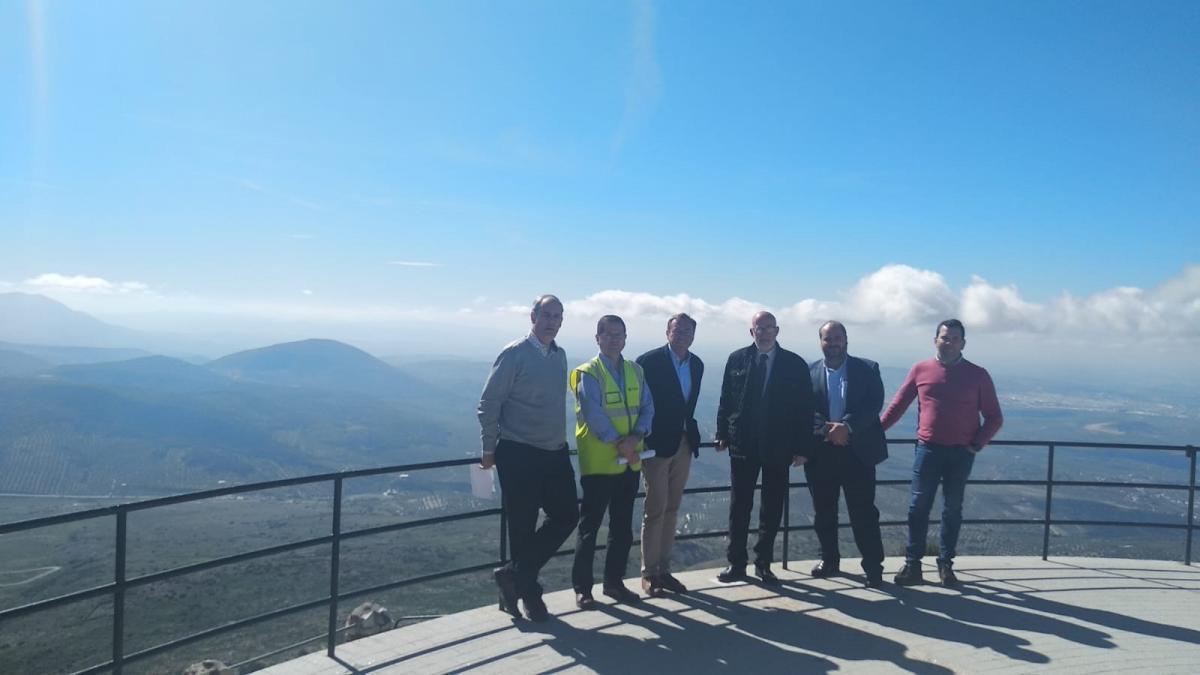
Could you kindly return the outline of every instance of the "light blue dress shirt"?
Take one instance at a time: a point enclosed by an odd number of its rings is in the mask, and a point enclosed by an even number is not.
[[[667,350],[672,360],[681,388],[683,397],[686,402],[690,394],[691,386],[690,361],[691,356],[690,351],[685,359],[680,359],[672,349],[668,346]]]
[[[838,369],[832,369],[826,366],[827,395],[829,403],[829,421],[840,422],[845,414],[847,359]]]

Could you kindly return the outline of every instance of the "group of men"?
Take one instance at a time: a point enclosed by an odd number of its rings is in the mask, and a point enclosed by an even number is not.
[[[595,542],[606,513],[609,523],[601,590],[619,603],[636,603],[643,597],[623,584],[633,537],[633,502],[644,479],[645,498],[641,537],[641,591],[652,598],[688,590],[670,571],[677,516],[693,458],[698,457],[701,440],[695,412],[705,365],[690,349],[698,324],[687,314],[672,315],[667,324],[666,344],[631,361],[623,357],[627,327],[618,315],[601,316],[596,328],[597,356],[571,370],[555,339],[563,319],[563,304],[556,296],[544,294],[532,305],[530,335],[507,345],[495,361],[479,403],[478,416],[482,429],[482,467],[497,467],[507,516],[511,561],[494,572],[504,611],[540,622],[548,619],[538,572],[578,526],[572,581],[578,608],[593,608]],[[875,498],[876,466],[888,456],[884,431],[899,421],[914,399],[918,401],[918,430],[908,515],[909,534],[904,565],[893,580],[901,586],[921,583],[929,514],[940,483],[944,501],[937,568],[941,584],[957,584],[952,566],[960,527],[963,493],[975,456],[999,430],[1003,418],[988,371],[962,358],[966,330],[956,318],[939,323],[935,337],[936,357],[915,365],[882,415],[884,390],[877,363],[847,354],[848,334],[842,322],[828,321],[818,329],[823,358],[812,364],[778,344],[779,325],[771,312],[759,311],[751,319],[752,344],[729,355],[723,375],[715,436],[716,449],[730,456],[731,491],[727,566],[717,577],[723,584],[747,580],[749,528],[756,486],[762,484],[753,575],[768,585],[779,581],[771,569],[791,468],[803,466],[813,503],[820,558],[810,574],[823,578],[841,573],[838,539],[838,501],[844,493],[867,588],[882,586],[884,553]],[[567,389],[574,395],[582,510],[566,437]]]

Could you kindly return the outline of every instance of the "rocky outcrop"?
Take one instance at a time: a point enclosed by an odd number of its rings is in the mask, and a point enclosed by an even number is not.
[[[217,660],[207,659],[200,662],[191,664],[183,671],[182,675],[235,675],[234,671],[226,666],[223,662]]]
[[[372,602],[365,602],[354,609],[348,616],[345,623],[345,640],[349,641],[372,635],[392,629],[395,625],[386,608]]]

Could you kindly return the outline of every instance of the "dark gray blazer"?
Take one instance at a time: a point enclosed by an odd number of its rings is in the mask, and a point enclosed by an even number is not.
[[[878,364],[872,361],[847,355],[847,391],[846,410],[843,420],[851,429],[850,448],[865,465],[874,466],[888,458],[887,445],[879,417],[883,405],[884,393]],[[823,427],[829,416],[829,405],[824,358],[809,366],[815,400],[814,433],[819,438],[823,437]]]
[[[754,437],[752,430],[747,428],[747,389],[758,348],[753,344],[735,351],[729,356],[724,373],[718,410],[716,440],[729,443],[730,457],[749,457],[752,450],[758,452],[761,460],[776,464],[790,463],[797,456],[811,457],[820,443],[811,435],[808,420],[813,419],[814,405],[809,366],[800,356],[777,345],[778,352],[767,383],[765,407],[759,414],[766,414],[765,437],[756,439],[757,447],[751,448],[747,441]]]

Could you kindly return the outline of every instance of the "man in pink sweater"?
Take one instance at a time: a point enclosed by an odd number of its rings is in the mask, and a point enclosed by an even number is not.
[[[885,431],[898,422],[914,399],[918,399],[918,429],[908,517],[909,532],[905,565],[894,578],[897,585],[913,585],[923,582],[921,560],[925,552],[929,514],[940,482],[943,487],[943,508],[940,531],[940,553],[937,560],[939,578],[945,587],[958,584],[952,566],[960,528],[963,496],[975,457],[1000,429],[1003,419],[994,385],[987,371],[962,357],[966,329],[958,319],[949,319],[938,324],[935,339],[936,357],[914,365],[880,420]]]

